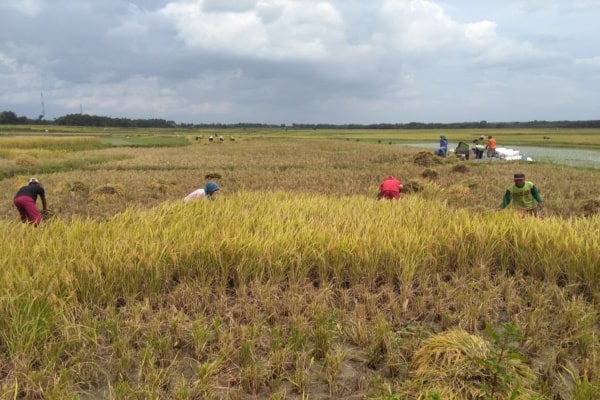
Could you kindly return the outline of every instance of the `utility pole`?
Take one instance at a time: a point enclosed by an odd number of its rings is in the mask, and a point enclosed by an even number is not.
[[[41,108],[42,110],[41,114],[39,118],[40,120],[44,119],[45,115],[45,108],[44,101],[43,92],[40,92],[41,98]]]

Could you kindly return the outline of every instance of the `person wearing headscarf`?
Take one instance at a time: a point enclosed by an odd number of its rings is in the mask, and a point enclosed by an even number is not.
[[[440,136],[439,146],[438,151],[437,149],[436,154],[442,157],[446,157],[448,152],[448,141],[444,134]]]
[[[185,202],[188,202],[193,199],[200,198],[208,198],[209,200],[213,200],[216,193],[220,189],[217,183],[213,182],[208,182],[204,187],[196,190],[187,195],[184,199]]]

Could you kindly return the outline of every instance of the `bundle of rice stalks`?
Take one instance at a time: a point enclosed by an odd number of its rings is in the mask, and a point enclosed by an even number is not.
[[[449,186],[446,190],[446,195],[448,199],[452,201],[461,200],[468,197],[468,196],[470,192],[471,191],[469,187],[463,185],[457,184]]]
[[[452,167],[452,172],[464,173],[468,172],[469,168],[464,164],[457,164]]]
[[[59,185],[58,190],[62,193],[66,193],[72,196],[76,196],[87,197],[90,191],[89,187],[84,183],[80,181],[74,181],[72,182],[64,182]]]
[[[402,192],[405,193],[414,193],[423,191],[425,184],[417,180],[409,180],[408,182],[403,184],[403,188]]]
[[[19,155],[15,160],[15,164],[18,166],[25,166],[23,167],[32,166],[36,166],[40,163],[39,162],[35,157],[27,155]]]
[[[531,398],[535,393],[532,389],[535,379],[535,373],[517,357],[507,357],[501,360],[495,360],[498,354],[493,345],[481,337],[472,335],[461,329],[453,329],[425,340],[423,346],[415,352],[412,363],[415,370],[415,375],[423,381],[424,388],[420,388],[422,393],[439,393],[443,399],[467,400],[488,398],[492,391],[495,399],[509,399],[515,391],[517,399]],[[511,377],[508,382],[500,379],[497,368],[500,363],[503,377]]]
[[[114,185],[110,184],[106,184],[96,188],[92,190],[89,196],[90,200],[99,200],[107,198],[114,196],[119,196],[123,194],[124,190],[123,186],[118,184]]]
[[[150,189],[154,192],[158,192],[162,194],[167,194],[171,188],[175,187],[175,182],[172,182],[166,181],[162,179],[153,179],[149,186],[150,186]]]
[[[591,216],[600,212],[600,200],[593,199],[589,199],[584,202],[582,207],[582,211],[583,215],[587,217]]]
[[[221,177],[222,176],[218,173],[209,173],[205,175],[205,179],[220,179]]]
[[[413,160],[414,163],[419,165],[428,167],[437,164],[441,164],[443,163],[442,158],[436,155],[432,152],[420,152],[415,155],[415,156]]]
[[[436,171],[432,169],[426,168],[421,174],[422,177],[425,178],[434,180],[438,178],[439,177],[439,173]]]
[[[48,209],[41,211],[41,214],[44,220],[46,220],[53,219],[56,215],[57,214],[53,211]]]

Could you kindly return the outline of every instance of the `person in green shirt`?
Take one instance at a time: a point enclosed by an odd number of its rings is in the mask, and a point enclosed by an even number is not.
[[[483,159],[483,156],[487,145],[487,141],[486,141],[484,136],[482,135],[477,139],[473,140],[475,155],[475,159],[479,159],[479,160]]]
[[[537,188],[532,182],[525,180],[525,175],[521,173],[514,174],[514,184],[506,190],[501,204],[498,209],[504,209],[512,202],[514,208],[518,209],[521,214],[537,216],[539,210],[541,210],[543,206],[543,201]]]

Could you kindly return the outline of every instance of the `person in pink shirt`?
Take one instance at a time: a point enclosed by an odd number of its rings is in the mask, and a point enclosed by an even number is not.
[[[383,181],[379,187],[379,191],[377,197],[378,200],[383,199],[387,199],[391,200],[392,199],[399,200],[400,196],[403,186],[402,182],[390,175]]]

